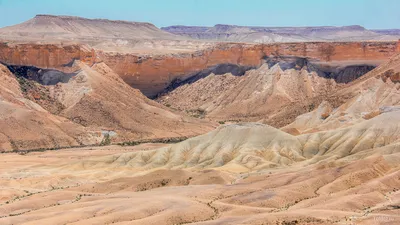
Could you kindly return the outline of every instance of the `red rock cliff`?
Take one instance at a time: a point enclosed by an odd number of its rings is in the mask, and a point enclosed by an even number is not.
[[[64,46],[27,44],[10,46],[6,44],[0,44],[0,62],[17,65],[30,65],[42,68],[49,68],[62,69],[74,59],[78,59],[89,64],[101,59],[124,79],[131,86],[139,89],[149,97],[163,91],[175,78],[184,79],[197,72],[219,64],[228,63],[249,66],[259,66],[265,56],[280,55],[306,57],[316,61],[331,63],[344,62],[348,64],[367,64],[376,65],[386,60],[394,54],[400,52],[400,42],[332,42],[328,43],[316,42],[306,43],[253,44],[242,44],[222,43],[210,48],[193,53],[187,53],[156,56],[148,56],[144,55],[97,52],[78,45]]]
[[[68,69],[67,65],[71,63],[74,59],[80,60],[89,64],[93,64],[96,60],[96,56],[95,51],[84,47],[79,45],[70,45],[66,46],[45,44],[45,45],[32,44],[28,44],[8,45],[4,43],[0,43],[0,62],[12,65],[17,65],[34,66],[40,68],[47,68],[56,69],[64,71]]]
[[[280,55],[305,57],[322,62],[345,62],[348,64],[367,64],[376,65],[386,60],[395,53],[400,52],[400,46],[399,42],[357,42],[317,43],[311,42],[309,43],[296,43],[264,44],[255,45],[249,44],[220,44],[212,48],[190,54],[169,55],[152,57],[148,56],[141,56],[129,54],[112,54],[99,52],[100,57],[122,77],[128,84],[141,90],[148,96],[156,94],[163,90],[173,80],[177,78],[183,79],[194,73],[213,66],[224,63],[230,63],[249,66],[259,66],[262,62],[263,56]]]

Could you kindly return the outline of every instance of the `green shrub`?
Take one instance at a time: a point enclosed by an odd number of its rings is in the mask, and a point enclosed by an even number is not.
[[[103,140],[101,141],[100,146],[106,146],[111,144],[111,139],[109,134],[107,134],[109,133],[105,134]]]

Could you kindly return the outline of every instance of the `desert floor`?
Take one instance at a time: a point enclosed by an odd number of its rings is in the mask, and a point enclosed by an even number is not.
[[[400,172],[397,166],[378,155],[355,161],[335,161],[305,166],[297,166],[253,172],[236,172],[239,168],[209,169],[152,169],[143,171],[130,167],[123,163],[117,164],[119,156],[124,153],[152,149],[165,146],[165,144],[144,144],[139,146],[129,147],[111,146],[39,152],[33,152],[23,155],[12,153],[3,154],[0,161],[0,224],[188,224],[192,223],[199,224],[400,224]]]

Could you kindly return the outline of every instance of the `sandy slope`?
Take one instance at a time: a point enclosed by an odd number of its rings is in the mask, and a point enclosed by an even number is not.
[[[400,129],[399,124],[389,122],[400,120],[400,112],[391,112],[383,114],[372,119],[346,128],[329,131],[293,136],[270,126],[253,123],[222,126],[211,132],[182,142],[173,146],[151,151],[128,153],[83,161],[70,166],[74,168],[100,168],[131,167],[140,170],[146,170],[154,168],[178,169],[185,168],[217,168],[223,170],[236,171],[240,172],[292,166],[298,164],[305,165],[334,160],[353,155],[355,159],[361,159],[370,155],[371,151],[386,154],[397,153],[400,149]]]
[[[206,121],[202,121],[175,113],[147,98],[138,90],[132,88],[128,85],[104,63],[99,63],[92,66],[91,67],[80,62],[75,62],[80,71],[68,84],[59,84],[53,87],[54,94],[66,108],[59,114],[74,121],[89,127],[99,127],[104,130],[111,130],[117,133],[116,139],[125,141],[137,139],[144,139],[168,137],[192,136],[206,132],[213,127]]]
[[[159,102],[169,105],[173,108],[187,111],[204,110],[207,118],[210,118],[219,121],[239,120],[246,121],[256,121],[272,117],[283,108],[296,102],[306,103],[311,99],[320,96],[324,96],[334,92],[338,85],[333,79],[327,79],[320,76],[315,71],[309,72],[306,67],[302,68],[286,68],[282,69],[279,63],[271,67],[264,63],[260,68],[248,71],[244,76],[235,76],[231,74],[218,75],[212,74],[206,77],[191,83],[185,84],[166,94],[158,99]],[[272,125],[277,125],[269,121],[267,122]]]
[[[399,113],[400,101],[400,85],[398,76],[400,70],[399,65],[400,59],[400,55],[396,55],[388,61],[360,78],[338,89],[333,95],[337,98],[348,99],[345,103],[334,109],[329,102],[323,102],[317,109],[309,113],[300,116],[291,124],[282,129],[287,130],[296,130],[300,132],[308,133],[323,130],[335,129],[340,127],[344,127],[364,121],[373,118],[378,115],[385,112],[395,112]],[[331,99],[327,98],[328,101]]]
[[[76,60],[69,69],[74,71],[70,79],[62,80],[53,84],[46,84],[21,78],[21,73],[18,78],[8,70],[6,66],[1,66],[1,77],[2,81],[0,85],[1,109],[1,150],[26,150],[42,148],[51,148],[98,144],[104,139],[106,133],[111,134],[111,140],[117,142],[129,141],[143,139],[190,136],[201,134],[206,132],[214,127],[211,123],[182,115],[177,112],[172,112],[167,108],[148,99],[139,91],[128,86],[122,79],[103,63],[98,63],[90,66]],[[57,75],[68,76],[61,72],[52,70],[42,74],[40,80],[46,78],[57,79]],[[35,75],[35,70],[31,70],[26,73]],[[24,84],[17,83],[19,78]]]
[[[22,93],[18,82],[13,74],[4,66],[0,64],[0,125],[1,129],[0,134],[0,151],[9,150],[61,147],[84,144],[82,145],[92,144],[101,141],[101,135],[98,129],[89,129],[77,124],[75,124],[63,117],[52,115],[37,104],[25,98]]]

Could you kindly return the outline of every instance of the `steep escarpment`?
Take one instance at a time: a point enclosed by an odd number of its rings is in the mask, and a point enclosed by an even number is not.
[[[244,46],[240,44],[230,44],[228,45],[221,45],[192,53],[177,54],[153,56],[111,53],[107,53],[99,52],[99,57],[116,72],[120,75],[123,80],[133,87],[137,88],[143,92],[146,96],[154,96],[161,92],[173,82],[177,80],[183,80],[195,75],[198,72],[222,64],[232,64],[244,66],[259,66],[262,60],[262,53],[261,46],[248,45]]]
[[[88,64],[92,64],[96,62],[96,52],[87,46],[77,45],[48,44],[9,44],[4,42],[0,43],[0,62],[10,65],[34,66],[39,68],[48,69],[56,69],[61,71],[70,72],[72,71],[71,66],[74,60],[79,60]]]
[[[392,55],[400,51],[399,42],[333,42],[329,43],[319,42],[309,43],[287,43],[254,45],[256,44],[238,44],[228,43],[205,46],[203,50],[181,53],[152,55],[141,53],[121,53],[91,49],[89,46],[71,45],[4,44],[0,44],[0,61],[12,65],[34,66],[47,69],[51,68],[68,72],[69,65],[75,60],[79,60],[91,65],[97,62],[104,62],[126,82],[131,86],[140,90],[147,96],[155,96],[165,90],[170,84],[185,80],[201,72],[223,64],[231,64],[244,67],[252,68],[261,66],[267,57],[295,56],[305,58],[321,67],[331,68],[333,72],[339,67],[357,66],[361,65],[370,66],[376,66],[388,59]],[[347,76],[345,72],[341,79],[345,81]]]
[[[195,75],[199,72],[222,64],[235,64],[240,66],[259,67],[264,61],[266,57],[273,56],[277,57],[284,56],[294,56],[306,58],[316,64],[322,66],[336,68],[342,66],[361,65],[372,66],[376,66],[388,59],[392,55],[400,51],[400,46],[398,42],[348,42],[326,43],[321,42],[317,43],[288,43],[259,45],[245,44],[218,44],[213,47],[191,53],[152,56],[150,55],[126,54],[103,52],[98,53],[99,57],[108,65],[121,76],[123,80],[133,87],[137,88],[143,92],[146,96],[154,96],[161,92],[173,82],[185,80]]]
[[[237,120],[252,121],[262,121],[277,127],[284,126],[294,121],[297,116],[314,110],[341,85],[356,79],[400,50],[397,42],[367,42],[363,43],[288,43],[265,45],[235,44],[221,44],[193,53],[158,55],[122,54],[92,50],[86,46],[72,45],[73,46],[24,44],[20,45],[2,44],[0,60],[11,66],[33,66],[41,70],[39,78],[54,86],[50,89],[37,86],[24,94],[26,98],[34,101],[50,112],[63,115],[81,125],[98,127],[102,124],[105,131],[119,129],[124,133],[129,133],[123,140],[140,138],[163,137],[162,132],[151,132],[147,128],[139,126],[140,122],[128,115],[121,117],[126,110],[122,110],[116,114],[112,112],[119,107],[109,105],[100,107],[103,103],[93,104],[99,101],[87,95],[93,87],[86,80],[86,74],[99,74],[95,72],[77,74],[82,70],[82,66],[75,67],[73,62],[78,60],[90,67],[97,64],[108,68],[115,78],[139,90],[148,96],[156,96],[163,92],[164,97],[157,99],[167,106],[187,112],[196,116],[207,117],[217,121]],[[347,96],[329,97],[329,102],[337,107],[352,96],[350,92]],[[186,135],[185,131],[175,131],[166,136],[177,136]],[[92,118],[88,108],[99,112],[97,120]],[[72,83],[55,79],[61,75],[63,79],[70,78]],[[268,66],[252,72],[248,70],[259,68],[265,62]],[[123,125],[132,118],[134,122],[127,126]],[[60,81],[58,85],[51,84],[52,80]],[[100,89],[105,96],[114,96]],[[270,70],[275,64],[280,64],[274,70]],[[200,128],[196,134],[207,129]],[[70,107],[78,107],[77,110],[68,109]],[[138,106],[133,106],[132,110],[137,110]],[[235,76],[222,75],[227,73]],[[137,126],[135,131],[130,129]],[[242,107],[243,101],[246,107]]]

